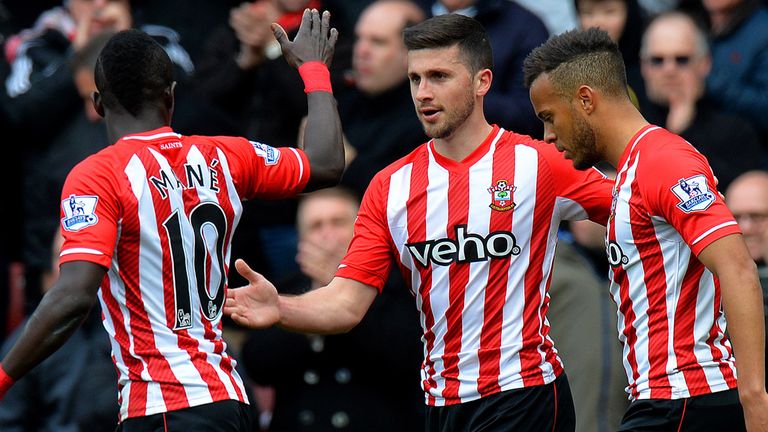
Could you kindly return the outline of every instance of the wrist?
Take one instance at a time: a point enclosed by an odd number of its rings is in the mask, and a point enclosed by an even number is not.
[[[0,400],[3,398],[8,390],[13,384],[15,382],[13,378],[9,376],[3,367],[0,363]]]
[[[330,73],[326,64],[320,61],[310,61],[302,64],[298,69],[305,86],[305,93],[308,93],[318,91],[324,91],[332,94],[332,89],[330,79]]]

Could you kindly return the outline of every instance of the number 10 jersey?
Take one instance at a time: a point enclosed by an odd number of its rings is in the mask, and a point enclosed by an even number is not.
[[[231,239],[242,212],[241,200],[256,197],[278,198],[292,196],[302,191],[309,179],[309,164],[304,152],[294,149],[278,149],[242,138],[223,137],[181,136],[167,127],[126,137],[77,165],[66,179],[61,201],[61,227],[65,239],[59,262],[86,261],[104,266],[109,270],[99,291],[104,326],[111,338],[113,359],[119,372],[120,419],[143,416],[229,399],[247,402],[242,380],[234,369],[237,362],[228,355],[222,338],[221,313],[227,286]]]

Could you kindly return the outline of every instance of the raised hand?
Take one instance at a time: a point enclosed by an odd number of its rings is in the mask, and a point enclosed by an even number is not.
[[[339,32],[334,28],[330,28],[330,15],[328,11],[323,12],[322,18],[316,9],[305,9],[300,27],[293,41],[289,40],[285,31],[278,23],[272,23],[272,29],[276,39],[280,44],[284,56],[290,65],[296,68],[309,61],[321,61],[330,66]]]
[[[248,285],[240,288],[228,289],[223,312],[234,320],[237,324],[252,328],[265,328],[276,324],[280,318],[279,300],[276,288],[265,278],[260,274],[254,271],[242,260],[238,259],[235,264],[238,273],[249,281]]]

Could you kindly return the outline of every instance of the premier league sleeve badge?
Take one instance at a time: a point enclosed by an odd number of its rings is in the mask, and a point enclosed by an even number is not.
[[[686,213],[706,210],[715,200],[715,196],[713,192],[708,189],[706,177],[701,174],[685,179],[680,179],[676,185],[670,188],[680,202],[676,206]]]
[[[62,220],[62,228],[71,232],[77,232],[89,226],[95,225],[98,221],[98,217],[95,213],[95,209],[98,201],[98,196],[84,196],[70,195],[68,198],[62,201],[62,207],[65,216]]]

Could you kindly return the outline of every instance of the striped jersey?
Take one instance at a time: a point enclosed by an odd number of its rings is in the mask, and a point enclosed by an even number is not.
[[[680,137],[656,126],[646,126],[633,137],[619,162],[606,245],[610,264],[611,294],[618,307],[619,338],[624,346],[624,364],[629,384],[626,389],[631,399],[678,399],[735,388],[737,383],[732,349],[726,333],[726,323],[722,309],[719,283],[697,258],[699,253],[717,239],[740,232],[734,219],[716,190],[714,176],[705,158]]]
[[[460,163],[436,153],[432,140],[378,173],[364,196],[350,247],[336,275],[382,289],[392,262],[396,262],[415,296],[423,330],[424,356],[421,373],[427,405],[438,406],[462,403],[510,389],[550,384],[564,369],[550,338],[546,313],[549,304],[548,289],[560,221],[588,217],[604,224],[609,214],[611,182],[596,170],[578,171],[550,145],[495,127],[485,141]]]
[[[242,211],[241,200],[258,196],[275,198],[291,196],[302,191],[309,178],[308,159],[299,149],[278,149],[242,138],[222,137],[182,136],[166,127],[125,137],[113,145],[86,159],[73,169],[66,180],[62,193],[61,224],[65,239],[60,258],[61,263],[76,261],[94,262],[108,269],[98,294],[102,309],[103,324],[111,339],[113,360],[117,368],[121,419],[150,415],[228,399],[247,402],[242,380],[235,370],[236,361],[226,353],[221,320],[230,256],[230,243]]]

